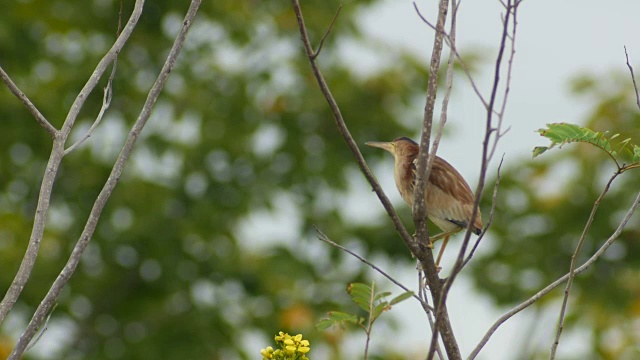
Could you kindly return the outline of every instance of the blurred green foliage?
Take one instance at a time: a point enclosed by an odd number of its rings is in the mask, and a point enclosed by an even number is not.
[[[335,238],[361,246],[362,254],[407,259],[407,251],[384,215],[367,223],[349,221],[342,210],[344,196],[357,172],[303,56],[294,13],[288,1],[204,1],[177,65],[118,187],[109,201],[82,264],[63,293],[45,336],[29,355],[33,358],[96,359],[252,359],[278,330],[305,334],[315,347],[340,359],[339,338],[314,331],[312,326],[328,310],[348,305],[343,283],[363,280],[364,267],[348,267],[345,255],[315,241],[312,223]],[[573,145],[544,158],[505,167],[492,235],[473,261],[472,275],[478,287],[500,304],[514,304],[568,271],[571,254],[597,194],[614,169],[603,154],[585,145]],[[18,335],[67,259],[129,127],[133,123],[179,27],[187,1],[148,0],[141,21],[119,59],[112,104],[102,124],[87,143],[64,159],[54,190],[47,229],[36,268],[16,307],[0,332],[0,354],[9,347],[8,336]],[[120,4],[116,1],[26,0],[5,2],[0,19],[0,64],[50,121],[59,128],[75,96],[115,37]],[[400,50],[362,39],[356,20],[360,11],[375,2],[359,0],[345,5],[319,60],[357,143],[415,134],[418,125],[408,127],[407,114],[415,114],[418,124],[426,80],[425,61]],[[4,294],[27,247],[39,186],[52,142],[20,102],[2,85],[0,101],[0,290]],[[597,340],[593,346],[603,359],[622,354],[604,341],[613,332],[630,343],[640,309],[638,222],[633,221],[603,259],[576,280],[569,324],[592,325]],[[618,132],[637,143],[640,120],[627,76],[609,74],[602,79],[585,77],[575,82],[575,91],[593,102],[587,127]],[[585,259],[612,232],[638,187],[639,178],[631,173],[620,178],[602,204],[580,259]],[[312,40],[317,43],[331,21],[340,1],[331,0],[302,3]],[[356,41],[384,58],[380,69],[364,75],[340,53],[341,41]],[[83,108],[72,141],[88,130],[100,107],[105,78]],[[403,359],[403,354],[374,354],[383,359]],[[124,21],[134,2],[124,2]],[[385,157],[382,152],[370,152],[369,157]],[[548,295],[541,306],[555,299]]]
[[[345,282],[362,279],[365,269],[344,267],[344,254],[316,243],[312,223],[338,237],[366,242],[365,251],[407,257],[406,250],[385,218],[367,225],[345,222],[338,199],[347,189],[355,167],[312,76],[299,39],[297,24],[289,1],[204,1],[177,65],[118,187],[111,197],[79,269],[63,293],[44,339],[28,356],[71,359],[251,359],[277,329],[308,334],[313,344],[324,343],[338,359],[337,341],[312,331],[314,323],[328,310],[347,300],[342,290]],[[85,145],[65,158],[55,185],[47,228],[36,267],[2,333],[18,335],[68,257],[98,193],[177,32],[188,1],[148,1],[139,24],[119,58],[112,104],[103,122]],[[5,2],[0,19],[0,64],[54,126],[60,127],[76,94],[115,38],[120,2],[112,0],[74,1],[27,0]],[[390,138],[410,132],[398,119],[421,98],[426,78],[423,61],[397,49],[384,55],[394,66],[382,66],[377,73],[358,77],[340,54],[338,40],[361,41],[355,15],[372,2],[362,0],[345,5],[319,59],[357,142]],[[4,295],[27,247],[39,186],[52,142],[23,106],[3,85],[0,93],[0,290]],[[316,44],[328,26],[340,1],[304,2],[307,26]],[[89,128],[101,105],[106,76],[83,108],[71,140],[76,141]],[[127,20],[134,2],[125,0],[123,22]],[[63,329],[64,336],[55,336],[55,329]]]

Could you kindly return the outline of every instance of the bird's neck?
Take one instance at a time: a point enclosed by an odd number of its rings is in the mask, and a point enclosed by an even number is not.
[[[417,155],[396,158],[394,168],[394,174],[396,185],[404,201],[408,203],[411,207],[413,202],[413,189],[415,185],[415,169],[414,160]]]

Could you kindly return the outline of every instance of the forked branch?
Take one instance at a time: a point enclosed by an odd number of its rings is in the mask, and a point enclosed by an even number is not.
[[[27,249],[15,277],[0,304],[0,326],[16,302],[28,280],[37,258],[44,231],[46,219],[55,178],[57,174],[63,157],[65,143],[71,131],[79,113],[86,100],[108,67],[126,43],[133,31],[141,15],[145,0],[137,0],[132,13],[122,32],[111,48],[100,61],[89,79],[76,98],[61,129],[57,131],[53,143],[52,150],[46,168],[40,190],[32,229]]]
[[[23,334],[21,335],[8,360],[16,360],[20,359],[25,350],[49,313],[54,306],[56,301],[62,290],[68,282],[75,271],[86,248],[95,230],[102,211],[120,178],[124,169],[125,165],[142,130],[149,118],[156,102],[173,68],[184,43],[186,36],[202,0],[192,0],[180,30],[168,55],[164,65],[154,84],[150,90],[138,118],[134,124],[105,184],[95,201],[84,228],[66,264],[54,282],[35,312]],[[58,143],[58,147],[54,149],[60,160],[62,156],[63,143]],[[136,4],[142,6],[142,1]]]

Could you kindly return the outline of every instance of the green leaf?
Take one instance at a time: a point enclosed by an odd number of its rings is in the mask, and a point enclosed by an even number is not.
[[[640,146],[636,145],[633,145],[633,162],[639,162],[640,160]]]
[[[390,305],[394,305],[399,303],[403,301],[412,297],[413,297],[414,293],[415,292],[409,291],[407,291],[397,296],[390,301]]]
[[[328,319],[321,319],[321,320],[317,322],[315,326],[318,331],[322,331],[327,329],[334,325],[336,323]]]
[[[542,154],[548,150],[549,148],[550,147],[542,146],[538,146],[534,148],[533,153],[533,158],[534,158]]]
[[[359,321],[358,316],[341,312],[333,311],[328,313],[327,312],[328,318],[322,319],[315,325],[316,329],[320,331],[324,330],[334,325],[344,328],[346,324],[350,323],[358,325]]]
[[[533,158],[556,146],[561,146],[568,143],[579,142],[588,143],[593,145],[608,153],[613,159],[629,145],[630,139],[626,139],[620,142],[614,147],[611,146],[611,141],[619,136],[619,133],[609,136],[609,132],[597,132],[590,129],[573,124],[565,123],[554,123],[547,124],[547,128],[538,130],[541,136],[545,137],[551,141],[551,145],[547,147],[535,147],[533,151]]]
[[[372,307],[371,301],[373,292],[373,288],[368,286],[368,285],[360,283],[352,283],[348,285],[347,290],[353,301],[364,310],[369,313]]]
[[[391,295],[393,293],[389,292],[381,292],[383,293],[376,294],[374,298],[374,302],[380,300],[380,299]]]
[[[374,320],[378,317],[379,317],[382,312],[392,309],[388,302],[382,302],[374,307],[373,312],[371,315],[372,320]]]

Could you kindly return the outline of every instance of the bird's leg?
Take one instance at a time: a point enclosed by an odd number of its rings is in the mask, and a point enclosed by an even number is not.
[[[444,239],[435,263],[436,267],[436,269],[440,270],[441,268],[439,265],[440,261],[445,249],[450,237],[450,235],[447,235]]]
[[[458,232],[463,229],[457,229],[445,232],[444,232],[434,236],[430,236],[429,239],[429,248],[433,249],[433,243],[441,239],[446,238],[448,239],[449,236]]]

